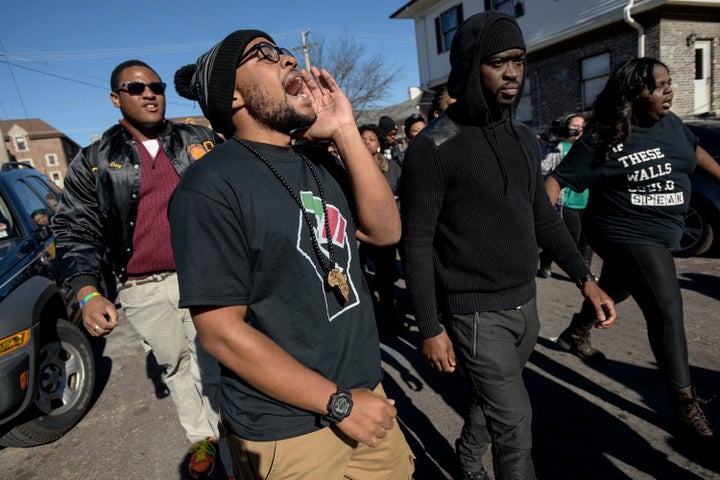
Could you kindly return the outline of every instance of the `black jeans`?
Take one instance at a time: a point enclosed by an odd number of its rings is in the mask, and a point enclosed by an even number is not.
[[[534,348],[539,331],[539,322],[536,302],[534,298],[530,302],[511,310],[495,312],[478,312],[467,314],[443,313],[443,322],[454,345],[461,370],[469,380],[471,388],[463,429],[457,444],[457,452],[461,468],[466,471],[475,472],[482,470],[482,456],[492,443],[495,475],[496,480],[535,480],[535,474],[531,456],[532,438],[531,429],[532,411],[528,394],[523,381],[522,372],[528,359]]]
[[[670,386],[681,388],[689,386],[691,382],[689,371],[687,344],[684,327],[682,298],[673,257],[668,249],[654,245],[618,244],[594,245],[595,250],[603,259],[603,265],[598,285],[618,304],[630,296],[634,298],[643,313],[647,326],[649,342],[654,355],[663,376]],[[589,326],[595,323],[595,311],[588,302],[584,302],[576,322]]]
[[[385,321],[396,323],[396,312],[394,290],[394,284],[399,278],[399,274],[396,257],[397,251],[397,245],[384,246],[380,247],[366,244],[361,244],[361,251],[366,265],[369,258],[374,267],[374,280],[370,286],[374,290],[378,292],[378,302],[380,309]]]
[[[583,220],[585,209],[574,209],[563,206],[562,213],[562,217],[565,224],[578,249],[582,255],[587,265],[590,266],[592,259],[593,251],[585,237],[583,229]],[[540,267],[541,269],[550,267],[553,260],[552,256],[544,251],[540,252]]]

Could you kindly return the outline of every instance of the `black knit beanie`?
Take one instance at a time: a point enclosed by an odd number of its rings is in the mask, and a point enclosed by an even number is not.
[[[212,128],[228,138],[234,133],[232,104],[236,73],[238,62],[249,43],[255,38],[263,37],[274,44],[274,40],[266,33],[258,30],[236,30],[197,59],[196,63],[182,67],[175,73],[174,83],[177,93],[183,97],[198,101],[204,115],[210,121]]]
[[[508,15],[493,11],[487,11],[471,16],[460,26],[453,39],[451,47],[450,61],[452,67],[463,61],[471,51],[476,51],[476,58],[481,60],[503,51],[516,48],[526,50],[522,32],[516,20]]]
[[[506,16],[505,18],[501,17],[496,20],[487,27],[482,43],[479,47],[478,53],[480,58],[484,59],[501,52],[512,49],[519,49],[524,50],[526,49],[522,33],[517,23],[513,18]]]
[[[463,124],[484,125],[493,120],[489,107],[484,97],[482,77],[480,73],[480,65],[486,58],[510,49],[526,50],[521,30],[515,19],[505,14],[493,11],[488,11],[471,16],[461,25],[453,38],[450,55],[451,71],[448,79],[447,88],[449,96],[458,100],[447,108],[446,114],[455,121]]]

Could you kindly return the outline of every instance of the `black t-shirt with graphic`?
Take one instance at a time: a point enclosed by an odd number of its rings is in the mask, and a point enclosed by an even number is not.
[[[361,272],[348,189],[341,188],[344,173],[326,152],[304,150],[318,174],[326,200],[335,261],[349,278],[350,298],[343,306],[324,286],[325,276],[312,245],[310,229],[295,200],[265,164],[236,141],[228,141],[188,168],[175,193],[170,208],[173,247],[180,283],[180,307],[247,305],[246,322],[265,334],[302,364],[346,388],[375,388],[381,381],[379,344],[370,294]],[[236,435],[249,440],[268,441],[294,437],[317,430],[316,415],[272,399],[258,391],[228,369],[223,367],[223,400],[221,412],[224,424]],[[322,203],[316,182],[307,166],[292,148],[246,142],[257,149],[277,170],[300,198],[312,221],[325,261],[329,264],[327,238],[324,227]]]
[[[568,186],[578,192],[590,187],[590,194],[584,220],[586,234],[591,242],[645,244],[653,244],[674,249],[680,240],[684,223],[684,216],[690,201],[691,187],[688,174],[695,168],[697,160],[696,153],[697,139],[677,116],[671,113],[650,127],[633,126],[631,134],[624,143],[614,149],[610,159],[603,163],[597,161],[594,147],[590,142],[590,135],[586,134],[577,141],[561,163],[551,174],[563,187]]]

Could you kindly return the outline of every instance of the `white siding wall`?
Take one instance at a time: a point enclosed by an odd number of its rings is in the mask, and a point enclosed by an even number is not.
[[[442,13],[452,7],[462,3],[464,19],[484,10],[484,1],[480,0],[469,1],[451,0],[441,0],[429,9],[417,13],[422,15],[415,18],[415,25],[419,67],[421,85],[426,88],[445,82],[450,70],[449,51],[438,54],[437,49],[435,26],[435,19]]]
[[[615,21],[622,18],[622,10],[628,2],[627,0],[595,0],[591,1],[571,0],[525,0],[525,15],[517,19],[523,31],[525,40],[530,49],[535,45],[543,42],[563,32],[567,32],[598,20]],[[636,5],[649,2],[635,1]]]
[[[568,32],[599,20],[608,23],[622,19],[622,10],[628,0],[525,0],[525,14],[518,19],[524,34],[529,50],[564,32]],[[484,10],[484,0],[440,0],[425,8],[414,7],[416,37],[421,85],[426,88],[445,82],[450,71],[449,52],[437,54],[435,20],[441,13],[454,6],[463,3],[463,17],[467,18]],[[657,1],[646,0],[635,2],[637,7]]]

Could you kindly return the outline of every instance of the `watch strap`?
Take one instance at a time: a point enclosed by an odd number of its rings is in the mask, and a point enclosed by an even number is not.
[[[327,413],[321,416],[321,423],[330,424],[338,423],[340,422],[349,415],[352,408],[352,395],[349,390],[338,385],[336,392],[330,396],[327,407]],[[333,406],[333,403],[337,400],[338,396],[346,396],[349,403],[349,407],[347,411],[344,415],[337,415]]]
[[[585,283],[590,282],[597,282],[597,277],[593,274],[588,274],[578,279],[577,284],[578,288],[582,289]]]

